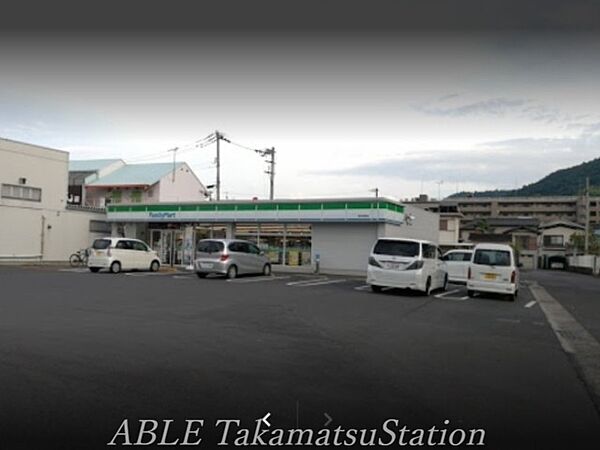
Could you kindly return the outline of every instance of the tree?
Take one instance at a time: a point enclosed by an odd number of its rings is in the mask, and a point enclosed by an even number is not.
[[[486,219],[481,219],[477,222],[476,226],[476,230],[482,232],[482,233],[486,233],[489,232],[490,228],[488,223]]]
[[[583,253],[585,246],[585,235],[577,233],[578,234],[572,234],[570,238],[570,246],[578,253]],[[589,247],[588,254],[600,255],[600,238],[590,230],[589,237]]]

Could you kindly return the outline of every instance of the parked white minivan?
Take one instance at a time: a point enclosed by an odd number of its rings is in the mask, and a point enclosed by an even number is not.
[[[450,250],[444,254],[442,259],[445,261],[448,274],[449,282],[460,284],[466,284],[468,275],[468,270],[473,253],[472,250]]]
[[[379,238],[373,247],[368,261],[367,282],[374,292],[380,292],[383,287],[407,288],[421,291],[427,295],[433,290],[440,288],[446,290],[448,279],[445,264],[441,258],[441,253],[436,244],[428,241],[399,238]]]
[[[511,301],[515,300],[518,294],[519,284],[519,270],[514,251],[509,245],[499,244],[479,244],[474,248],[472,258],[469,265],[467,282],[468,296],[472,297],[479,292],[484,292],[506,294]]]
[[[124,270],[149,270],[155,272],[159,270],[160,266],[160,260],[156,252],[151,249],[146,243],[140,240],[127,238],[121,238],[107,237],[94,240],[88,259],[88,266],[91,272],[97,273],[102,269],[107,269],[114,273],[118,273]]]

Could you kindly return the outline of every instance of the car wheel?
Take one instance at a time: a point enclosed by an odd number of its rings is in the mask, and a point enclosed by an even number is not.
[[[429,296],[431,292],[431,277],[428,277],[426,283],[425,289],[424,291],[424,295]]]
[[[100,270],[100,268],[98,267],[90,267],[89,270],[93,273],[98,273]]]
[[[475,294],[475,291],[471,290],[467,290],[467,296],[471,298],[473,298]]]
[[[158,272],[160,268],[160,263],[157,261],[153,261],[150,266],[150,271],[153,272]]]
[[[228,269],[226,275],[228,279],[235,279],[237,276],[238,271],[236,266],[235,265],[231,265]]]
[[[206,278],[207,274],[206,273],[196,272],[197,277],[200,278]]]
[[[117,261],[116,261],[112,263],[110,267],[110,272],[114,274],[121,272],[121,264]]]
[[[516,299],[518,295],[518,290],[517,292],[516,290],[514,294],[509,294],[507,297],[508,301],[514,302]]]
[[[371,285],[371,288],[372,292],[377,293],[383,292],[382,291],[382,286],[375,285]]]
[[[270,276],[271,274],[271,265],[269,264],[265,264],[263,268],[263,275],[266,276]]]

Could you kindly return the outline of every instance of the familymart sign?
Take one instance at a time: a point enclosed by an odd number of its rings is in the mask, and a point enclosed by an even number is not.
[[[269,202],[265,201],[247,202],[216,202],[168,204],[128,205],[112,205],[108,207],[107,212],[108,220],[114,222],[250,222],[378,222],[400,223],[404,221],[405,206],[389,200],[357,201],[332,200],[330,201],[289,201]]]

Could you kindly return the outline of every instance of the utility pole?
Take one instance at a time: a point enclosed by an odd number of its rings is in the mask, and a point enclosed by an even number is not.
[[[267,161],[269,168],[264,172],[269,175],[270,183],[270,191],[269,196],[270,200],[274,200],[274,190],[275,168],[275,149],[276,148],[272,147],[264,150],[256,150],[254,151],[264,157],[270,156]]]
[[[220,199],[220,190],[221,186],[220,175],[220,140],[222,137],[219,131],[215,131],[216,141],[216,200],[219,201]]]
[[[585,206],[585,215],[586,213],[585,222],[585,233],[584,250],[584,254],[588,254],[589,246],[590,211],[590,202],[589,193],[590,189],[589,182],[589,177],[587,177],[586,180]]]
[[[269,176],[270,180],[270,192],[269,196],[270,200],[274,200],[274,189],[275,167],[275,149],[273,146],[272,148],[268,150],[270,158],[268,162],[269,166],[269,169],[265,172],[270,175]]]
[[[438,184],[438,201],[441,201],[441,185],[445,182],[442,180],[439,181],[435,183]]]
[[[175,182],[176,168],[176,154],[179,149],[176,147],[174,148],[167,151],[169,152],[173,152],[173,167],[172,178],[172,182]]]

